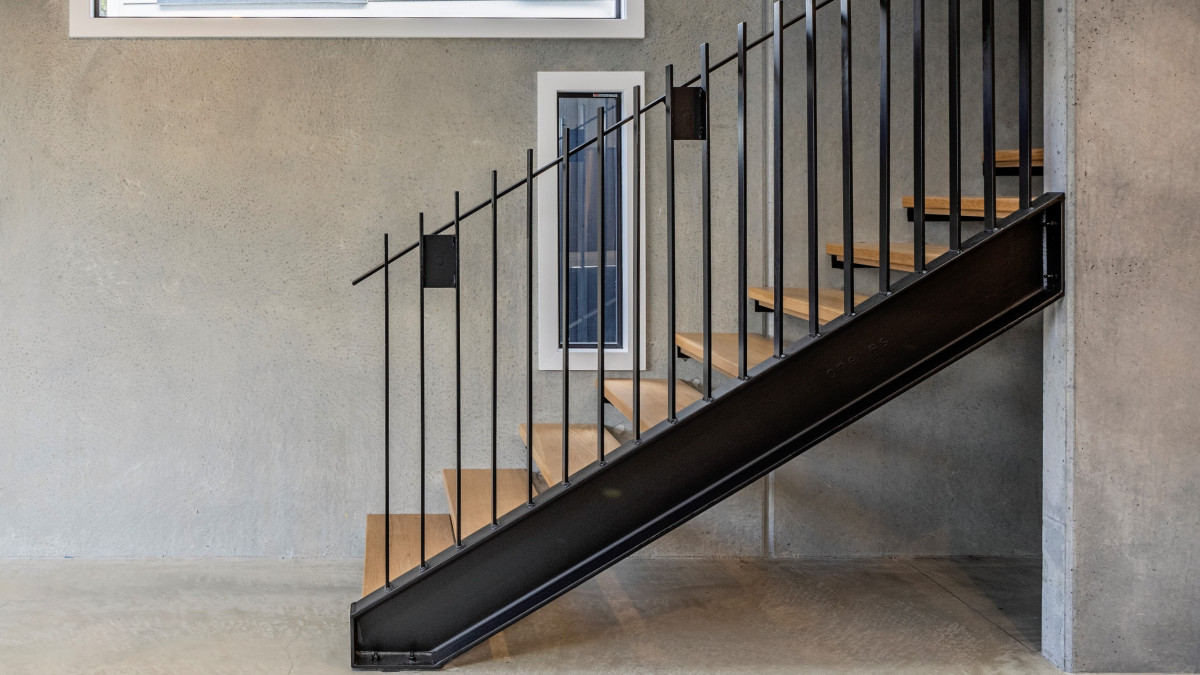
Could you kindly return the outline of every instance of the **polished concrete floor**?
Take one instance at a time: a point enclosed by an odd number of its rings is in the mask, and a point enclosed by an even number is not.
[[[625,561],[459,658],[449,669],[483,673],[1054,673],[1059,671],[1038,654],[1040,562],[1037,558],[972,559],[762,560],[636,559]],[[348,673],[348,610],[362,580],[358,561],[252,560],[64,560],[0,560],[0,672],[4,674],[143,673]]]

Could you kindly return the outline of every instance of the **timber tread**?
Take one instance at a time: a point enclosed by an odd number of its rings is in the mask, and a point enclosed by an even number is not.
[[[912,242],[890,242],[889,247],[890,269],[911,272],[915,270],[915,250]],[[879,243],[871,242],[855,242],[853,249],[853,261],[856,266],[880,267],[881,255]],[[925,252],[925,260],[927,264],[950,251],[947,246],[927,244]],[[842,243],[826,243],[826,253],[832,256],[836,262],[844,264],[844,247]]]
[[[739,352],[738,333],[714,333],[712,335],[712,369],[731,377],[737,377]],[[759,334],[749,333],[747,337],[747,369],[752,368],[774,355],[774,347],[771,339]],[[676,333],[676,344],[680,352],[685,356],[702,362],[704,355],[703,342],[703,333],[682,333]]]
[[[420,564],[420,514],[390,514],[390,577],[394,579]],[[367,514],[367,520],[362,591],[364,597],[385,584],[385,566],[384,543],[385,537],[384,514]],[[446,514],[425,514],[426,559],[455,545],[450,516]]]
[[[491,500],[492,496],[491,469],[463,469],[462,474],[463,497],[462,502],[462,523],[461,534],[463,538],[485,527],[490,527],[492,514]],[[498,469],[496,473],[497,491],[497,516],[501,516],[527,502],[527,472],[523,469]],[[443,478],[449,502],[452,525],[457,529],[458,521],[456,490],[456,469],[443,469]]]
[[[668,380],[643,378],[641,382],[640,399],[641,416],[640,423],[643,432],[668,418]],[[606,379],[604,383],[604,396],[623,416],[633,421],[633,380],[626,378]],[[676,412],[701,399],[701,393],[681,379],[675,382],[676,400]]]
[[[996,150],[996,168],[1019,168],[1020,155],[1020,151],[1016,149]],[[1033,148],[1031,154],[1031,167],[1035,168],[1044,167],[1044,148]],[[983,158],[981,154],[981,162]]]
[[[985,204],[984,198],[975,196],[971,197],[962,196],[961,215],[965,218],[985,218],[984,208]],[[925,200],[926,215],[949,216],[951,198],[943,196],[927,196]],[[1010,215],[1019,208],[1019,198],[1013,197],[996,197],[996,218],[1004,218]],[[902,208],[911,209],[915,207],[915,198],[910,195],[902,196]]]
[[[823,288],[818,290],[818,307],[819,323],[824,324],[844,315],[844,293],[841,289]],[[810,317],[810,306],[807,288],[785,287],[783,291],[783,310],[786,314],[806,320]],[[748,296],[766,310],[774,310],[774,288],[768,287],[751,287]],[[853,300],[856,306],[868,300],[870,296],[856,293]]]
[[[547,484],[554,485],[562,482],[562,425],[558,423],[535,423],[533,434],[533,452],[534,460]],[[597,449],[596,424],[570,424],[568,430],[568,469],[571,475],[598,460]],[[621,445],[608,429],[604,429],[605,445],[606,452],[614,450]],[[529,441],[526,425],[520,424],[518,430],[522,441],[528,445]]]

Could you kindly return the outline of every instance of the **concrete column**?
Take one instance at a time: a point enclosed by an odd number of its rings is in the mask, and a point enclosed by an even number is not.
[[[1193,485],[1200,474],[1200,416],[1196,415],[1200,386],[1194,355],[1200,345],[1196,308],[1200,308],[1200,236],[1197,229],[1200,129],[1194,122],[1200,99],[1196,84],[1200,70],[1200,4],[1186,0],[1164,0],[1152,3],[1115,3],[1098,0],[1046,0],[1045,47],[1047,187],[1068,193],[1067,299],[1049,311],[1044,326],[1043,654],[1058,666],[1074,672],[1200,672],[1200,494]]]

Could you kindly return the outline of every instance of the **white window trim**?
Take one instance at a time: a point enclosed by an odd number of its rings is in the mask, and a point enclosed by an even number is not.
[[[558,279],[558,221],[559,199],[554,172],[547,172],[538,187],[538,356],[539,370],[562,370],[562,349],[559,344]],[[633,114],[632,91],[635,85],[644,88],[645,74],[639,71],[623,72],[539,72],[537,93],[538,165],[544,166],[558,157],[558,94],[573,92],[622,92],[622,119]],[[606,370],[632,370],[632,302],[622,302],[623,349],[605,348]],[[630,232],[633,220],[632,189],[633,163],[633,134],[627,132],[622,135],[623,187],[622,220],[626,233]],[[640,369],[645,371],[646,365],[645,201],[644,197],[640,203],[641,237],[637,244],[641,250],[640,289]],[[622,287],[627,295],[633,287],[633,243],[627,235],[622,242]],[[596,348],[571,348],[570,370],[595,370],[597,365]],[[645,166],[645,129],[642,125],[641,166]],[[640,177],[640,193],[645,196],[645,170]]]
[[[625,0],[621,19],[571,18],[557,19],[412,17],[326,18],[322,17],[268,18],[101,17],[94,16],[95,0],[70,0],[69,34],[75,38],[348,38],[585,38],[640,39],[644,37],[644,0]]]

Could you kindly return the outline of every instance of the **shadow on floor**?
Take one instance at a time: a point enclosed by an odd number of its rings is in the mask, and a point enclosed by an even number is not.
[[[1041,584],[1042,562],[1040,557],[1025,557],[918,558],[912,561],[912,565],[1035,653],[1041,651]]]
[[[1036,558],[958,558],[950,559],[764,560],[630,559],[605,572],[460,657],[451,666],[478,672],[778,672],[1045,673],[1059,672],[1037,652],[1040,623],[1040,561]]]

